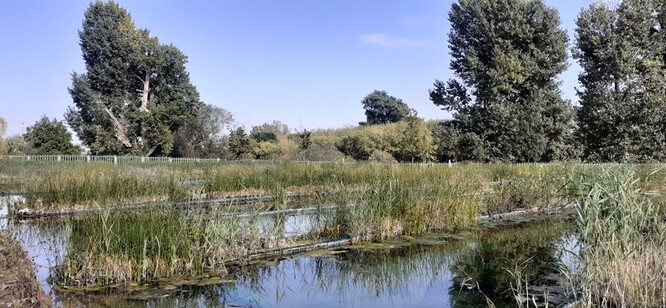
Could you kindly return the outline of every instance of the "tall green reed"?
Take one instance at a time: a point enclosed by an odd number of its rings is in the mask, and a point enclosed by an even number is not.
[[[647,307],[663,307],[666,303],[666,206],[661,192],[644,190],[645,187],[655,188],[650,177],[655,176],[663,178],[659,169],[639,176],[632,167],[617,167],[606,169],[593,176],[580,177],[578,185],[584,188],[585,193],[577,203],[577,228],[579,233],[581,246],[580,258],[581,268],[577,275],[584,305],[607,307],[630,307],[634,306]]]

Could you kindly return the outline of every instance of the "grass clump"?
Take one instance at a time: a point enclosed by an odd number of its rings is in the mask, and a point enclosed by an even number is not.
[[[318,196],[323,203],[331,201],[324,196],[333,195],[340,187],[365,194],[370,199],[374,198],[370,191],[376,191],[387,183],[394,183],[415,192],[414,196],[428,199],[430,195],[437,195],[437,190],[446,191],[463,183],[479,189],[475,193],[488,192],[481,205],[488,212],[504,211],[523,207],[546,206],[561,192],[556,189],[563,186],[564,173],[570,167],[561,165],[531,166],[463,164],[450,167],[442,165],[407,165],[374,163],[346,165],[321,163],[317,164],[278,163],[274,164],[202,164],[157,163],[113,166],[103,163],[62,163],[22,162],[15,165],[0,160],[0,192],[22,194],[28,199],[27,205],[37,211],[49,209],[103,207],[139,203],[149,201],[185,201],[195,198],[221,198],[240,195],[265,196],[275,195],[278,199],[275,205],[283,205],[285,196],[295,194]]]
[[[482,199],[477,192],[480,184],[468,180],[451,181],[446,177],[440,179],[433,185],[419,185],[417,179],[419,173],[412,173],[414,177],[398,174],[371,185],[360,191],[351,191],[347,189],[341,189],[331,198],[338,206],[327,226],[323,228],[335,236],[348,235],[358,241],[377,241],[391,238],[401,235],[417,235],[432,231],[445,231],[456,230],[472,226],[476,222],[476,218],[480,212]]]
[[[640,176],[630,168],[618,167],[605,170],[596,176],[589,177],[578,184],[588,189],[577,205],[578,214],[577,223],[581,246],[580,258],[581,266],[578,285],[582,296],[582,303],[588,306],[611,307],[666,307],[666,206],[662,194],[643,190],[646,185],[654,187],[649,175],[659,176],[657,171]]]
[[[53,274],[53,282],[57,285],[64,287],[92,288],[131,283],[148,284],[159,280],[180,277],[195,277],[219,275],[226,271],[223,261],[246,255],[265,249],[270,249],[287,243],[265,241],[279,231],[264,229],[260,235],[259,225],[249,220],[242,220],[231,217],[224,219],[212,217],[208,212],[185,212],[173,210],[156,210],[148,213],[133,213],[127,214],[105,213],[96,217],[73,221],[70,239],[71,245],[64,259]]]

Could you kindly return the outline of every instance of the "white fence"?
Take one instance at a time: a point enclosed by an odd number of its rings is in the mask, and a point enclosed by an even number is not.
[[[368,161],[341,160],[335,161],[302,161],[260,160],[230,160],[218,158],[195,158],[173,157],[153,157],[131,156],[107,156],[85,155],[12,155],[8,156],[0,156],[0,161],[9,161],[7,160],[20,161],[55,162],[105,162],[117,164],[162,163],[216,163],[239,164],[276,164],[288,162],[290,163],[305,164],[368,164]],[[665,163],[646,163],[642,164],[632,163],[590,163],[574,162],[574,164],[589,166],[600,166],[604,167],[621,166],[645,166],[666,167]],[[461,164],[460,162],[436,163],[400,163],[401,165],[428,166],[449,166]],[[549,163],[510,163],[510,165],[529,165],[542,167],[554,164],[561,164],[564,162],[553,162]],[[473,162],[462,162],[462,164],[476,164]],[[501,164],[503,163],[490,163],[487,165]]]
[[[106,162],[116,164],[160,163],[230,163],[253,164],[273,164],[282,163],[282,161],[276,160],[231,160],[216,158],[194,158],[172,157],[155,157],[133,156],[106,156],[84,155],[14,155],[10,156],[0,156],[0,161],[25,161],[48,162]],[[354,163],[343,160],[336,161],[289,161],[294,163],[309,164],[345,164]]]
[[[300,164],[342,164],[346,165],[353,164],[368,164],[368,161],[341,160],[333,161],[309,161],[297,160],[293,161],[271,160],[230,160],[218,158],[193,158],[171,157],[153,157],[131,156],[106,156],[84,155],[13,155],[11,156],[0,156],[0,161],[24,161],[47,162],[108,162],[116,165],[121,164],[161,163],[197,163],[240,164],[278,164],[286,162]],[[423,167],[430,166],[452,166],[452,163],[401,163],[401,165],[410,165]]]

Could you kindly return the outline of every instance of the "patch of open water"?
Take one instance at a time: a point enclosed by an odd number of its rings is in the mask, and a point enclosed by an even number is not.
[[[9,214],[9,208],[14,206],[18,204],[25,203],[26,201],[25,197],[18,195],[0,195],[0,230],[6,228]]]
[[[549,222],[477,231],[464,237],[432,234],[421,238],[382,245],[376,244],[294,256],[275,261],[230,269],[230,274],[236,282],[205,286],[188,286],[167,292],[159,290],[150,291],[132,296],[112,294],[104,295],[59,294],[52,289],[48,281],[50,269],[60,263],[71,244],[72,230],[70,221],[35,220],[28,222],[9,221],[5,226],[22,244],[36,264],[37,277],[45,291],[50,294],[57,306],[95,306],[102,305],[134,307],[206,307],[217,306],[240,307],[340,307],[476,307],[486,305],[486,295],[498,307],[515,307],[509,288],[516,278],[507,273],[520,265],[524,278],[537,285],[558,285],[563,282],[552,278],[560,266],[576,268],[575,252],[577,245],[569,224]],[[279,227],[285,236],[295,236],[306,233],[315,226],[312,214],[285,215],[278,223],[275,217],[267,216],[257,217],[254,222],[267,234],[272,234]]]

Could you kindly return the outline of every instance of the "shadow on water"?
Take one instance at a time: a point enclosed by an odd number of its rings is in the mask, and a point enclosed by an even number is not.
[[[10,221],[6,227],[23,245],[37,265],[37,275],[45,290],[51,294],[57,304],[64,306],[184,307],[251,307],[337,307],[341,306],[360,307],[473,307],[486,306],[487,297],[498,307],[515,307],[513,287],[520,287],[521,280],[534,290],[543,290],[542,286],[553,286],[561,284],[557,274],[561,266],[572,264],[565,252],[575,246],[570,224],[563,222],[549,222],[474,231],[465,236],[431,234],[420,238],[409,238],[384,244],[359,245],[337,250],[315,252],[247,266],[229,269],[229,276],[234,280],[208,285],[190,285],[177,288],[158,289],[129,294],[63,294],[52,291],[48,281],[49,269],[58,264],[72,248],[73,242],[81,237],[77,230],[94,230],[94,225],[89,228],[73,227],[72,221],[36,221],[25,223]],[[259,229],[280,227],[287,234],[305,233],[311,223],[307,218],[294,215],[273,221],[266,217],[261,217]],[[94,223],[94,220],[80,220],[74,224]]]

